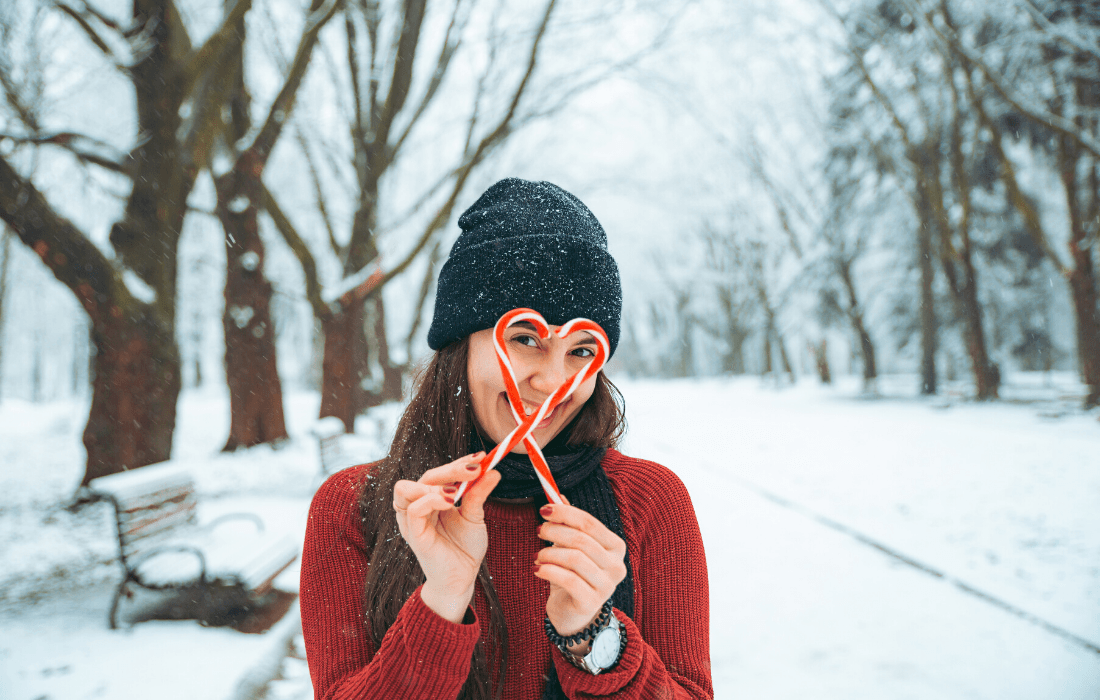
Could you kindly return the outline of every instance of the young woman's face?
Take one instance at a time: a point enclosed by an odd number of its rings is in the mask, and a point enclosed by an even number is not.
[[[548,396],[593,359],[597,346],[595,339],[586,332],[577,332],[563,339],[552,333],[549,339],[541,339],[531,323],[521,322],[505,330],[505,345],[515,373],[518,388],[528,414],[537,410]],[[493,346],[493,329],[486,329],[470,335],[468,362],[468,380],[475,417],[481,432],[495,443],[501,442],[516,426]],[[573,419],[594,391],[596,380],[594,375],[579,386],[576,391],[535,427],[532,435],[539,446],[544,447]],[[521,443],[512,451],[526,454],[526,447]],[[555,331],[561,326],[550,326]]]

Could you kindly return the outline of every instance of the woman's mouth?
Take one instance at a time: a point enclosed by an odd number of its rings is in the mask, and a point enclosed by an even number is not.
[[[536,430],[547,428],[553,423],[559,411],[563,409],[571,400],[571,398],[560,403],[543,418],[535,427]],[[531,403],[525,401],[523,405],[527,415],[537,412],[541,407],[542,403]]]

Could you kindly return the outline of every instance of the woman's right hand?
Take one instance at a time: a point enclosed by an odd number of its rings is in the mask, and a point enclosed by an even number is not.
[[[484,519],[483,503],[502,477],[497,470],[490,470],[464,493],[460,507],[453,504],[458,482],[468,482],[477,478],[484,453],[477,453],[425,472],[418,481],[401,480],[396,483],[394,491],[394,505],[399,531],[414,553],[426,577],[421,594],[426,605],[442,617],[456,623],[461,621],[472,598],[479,568],[488,548],[488,537]]]

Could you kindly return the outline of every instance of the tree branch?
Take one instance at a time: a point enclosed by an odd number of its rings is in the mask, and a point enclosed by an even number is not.
[[[262,206],[274,223],[276,228],[299,261],[304,274],[306,290],[306,297],[311,306],[316,317],[323,320],[331,316],[331,310],[323,300],[315,261],[309,249],[279,205],[266,185],[262,184]]]
[[[247,150],[253,151],[258,157],[258,163],[265,163],[294,105],[298,88],[308,67],[313,49],[316,44],[319,32],[333,16],[340,5],[342,0],[326,0],[318,6],[315,0],[315,8],[307,18],[301,39],[289,73],[282,88],[271,105],[265,122]]]
[[[126,157],[119,153],[114,158],[80,148],[78,144],[83,144],[104,149],[114,150],[111,146],[94,138],[72,132],[60,132],[32,136],[0,133],[0,138],[9,139],[15,143],[57,146],[70,152],[81,162],[90,163],[129,177],[134,175],[124,161]]]
[[[78,12],[73,8],[62,2],[54,2],[54,6],[72,18],[80,27],[85,33],[93,44],[107,57],[117,63],[117,58],[112,50],[109,46],[99,35],[87,20]]]
[[[447,72],[451,60],[462,43],[462,31],[465,25],[465,21],[458,25],[459,11],[463,4],[462,0],[456,0],[451,18],[443,40],[439,56],[429,84],[416,109],[396,142],[388,151],[386,155],[387,162],[392,162],[422,115],[434,98]],[[451,38],[453,34],[457,34],[456,39]]]
[[[385,149],[389,141],[389,133],[394,120],[403,107],[408,96],[412,80],[413,68],[426,6],[426,0],[405,0],[404,17],[394,59],[393,72],[386,97],[381,109],[376,123],[372,123],[373,141],[376,148]],[[379,155],[385,155],[383,149]]]
[[[995,91],[1015,110],[1032,121],[1070,139],[1096,157],[1100,157],[1100,143],[1081,131],[1073,122],[1040,107],[1028,105],[1003,83],[999,76],[976,54],[965,46],[952,28],[948,27],[946,33],[937,28],[913,0],[903,0],[924,27],[934,34],[939,40],[939,44],[978,67]]]
[[[314,193],[317,206],[328,235],[328,241],[334,255],[341,259],[341,247],[336,239],[335,230],[330,213],[329,213],[319,172],[304,134],[299,126],[296,131],[300,147],[304,155],[314,188]]]
[[[483,138],[465,164],[457,170],[454,184],[447,200],[439,209],[407,256],[396,266],[384,274],[364,298],[370,298],[379,293],[386,284],[405,270],[439,230],[443,228],[450,219],[451,215],[468,178],[476,166],[483,160],[484,156],[508,134],[511,127],[511,122],[537,65],[540,45],[550,21],[557,0],[549,0],[533,40],[523,76],[516,88],[506,112],[493,130]]]
[[[225,16],[220,26],[192,56],[185,67],[183,85],[183,94],[189,94],[195,84],[202,76],[207,75],[212,66],[220,62],[222,54],[236,42],[240,41],[237,31],[237,27],[251,7],[253,0],[237,0],[234,6]]]
[[[16,234],[25,245],[36,252],[57,279],[71,289],[95,323],[107,318],[106,314],[119,315],[120,308],[131,308],[138,303],[125,287],[109,259],[81,232],[69,221],[59,216],[32,183],[20,175],[4,158],[0,156],[0,217]]]

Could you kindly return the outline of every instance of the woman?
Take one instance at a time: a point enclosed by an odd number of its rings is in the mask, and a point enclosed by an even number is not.
[[[312,504],[302,557],[301,614],[310,670],[317,698],[504,698],[710,698],[708,583],[702,542],[690,498],[679,479],[661,465],[624,456],[614,449],[624,427],[620,394],[600,371],[536,426],[534,435],[568,504],[548,504],[522,444],[480,479],[478,460],[516,426],[493,349],[492,329],[500,315],[520,306],[538,310],[555,330],[575,316],[595,320],[607,333],[612,354],[618,341],[621,298],[619,276],[598,220],[577,198],[552,184],[510,179],[494,184],[459,220],[462,232],[440,274],[429,345],[437,351],[421,374],[386,459],[337,473],[320,488]],[[504,338],[523,401],[530,411],[593,358],[594,338],[583,332],[543,340],[528,323],[508,328]],[[455,504],[460,482],[473,482]]]

